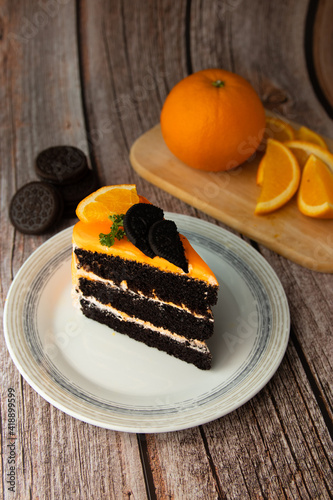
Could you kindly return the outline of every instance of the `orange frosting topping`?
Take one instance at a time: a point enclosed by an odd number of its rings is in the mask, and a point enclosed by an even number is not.
[[[111,224],[108,222],[103,222],[85,223],[80,221],[74,226],[73,233],[73,244],[79,248],[89,251],[107,254],[107,255],[118,256],[124,259],[131,260],[157,268],[165,272],[170,272],[179,274],[183,274],[192,278],[199,279],[207,282],[211,285],[218,285],[216,278],[208,266],[193,248],[184,236],[180,235],[185,250],[185,254],[189,265],[189,272],[185,273],[182,269],[162,258],[157,256],[153,258],[147,256],[137,248],[125,237],[120,240],[116,240],[113,246],[109,247],[101,245],[99,238],[99,233],[109,233]]]

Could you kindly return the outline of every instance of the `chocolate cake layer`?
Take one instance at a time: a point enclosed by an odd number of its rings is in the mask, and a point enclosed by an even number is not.
[[[167,272],[163,272],[156,268],[130,260],[126,260],[116,256],[111,256],[99,253],[76,248],[74,251],[78,261],[77,268],[83,268],[86,272],[91,272],[104,279],[111,280],[118,286],[125,280],[129,290],[136,292],[140,292],[147,297],[155,297],[164,302],[171,302],[180,305],[184,305],[196,313],[202,314],[206,314],[210,307],[217,302],[218,287],[199,280],[195,280],[183,274],[176,274]]]
[[[212,314],[210,310],[204,315],[199,317],[194,315],[190,311],[154,300],[150,300],[145,297],[123,289],[118,287],[111,286],[102,282],[79,277],[78,287],[83,296],[88,297],[93,297],[99,302],[105,305],[112,305],[112,307],[127,314],[132,317],[137,318],[150,323],[157,327],[161,327],[190,339],[194,339],[203,340],[209,338],[213,333],[214,324]]]
[[[89,302],[85,299],[81,299],[80,303],[83,314],[87,317],[108,326],[116,331],[127,335],[131,338],[144,343],[148,346],[156,348],[186,362],[190,363],[203,370],[209,370],[211,367],[211,354],[203,343],[202,348],[193,348],[190,341],[185,339],[181,342],[167,335],[161,333],[136,322],[124,320],[116,314],[111,311],[106,311]]]

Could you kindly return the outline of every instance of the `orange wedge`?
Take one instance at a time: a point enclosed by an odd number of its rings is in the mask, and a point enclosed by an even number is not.
[[[277,140],[281,142],[294,139],[295,137],[295,132],[293,128],[290,124],[280,118],[268,116],[266,118],[266,126],[264,136],[264,140],[270,138]]]
[[[284,205],[291,199],[298,189],[300,178],[300,167],[293,153],[283,143],[273,139],[268,139],[266,152],[261,162],[263,165],[259,167],[262,173],[261,191],[255,209],[255,214],[259,215],[273,212]]]
[[[297,201],[299,210],[305,215],[312,217],[329,219],[333,218],[333,173],[321,159],[311,154],[305,165],[303,170]]]
[[[264,134],[262,143],[260,149],[264,151],[267,146],[267,142],[269,138],[274,139],[280,142],[283,142],[295,139],[295,132],[293,128],[290,124],[279,118],[271,116],[266,116],[266,126]],[[264,162],[262,161],[258,169],[256,181],[259,186],[262,186],[263,170]]]
[[[323,161],[331,170],[333,173],[333,154],[328,150],[316,144],[307,141],[293,140],[283,143],[292,151],[296,157],[299,163],[301,168],[303,168],[310,155],[313,154]]]
[[[328,147],[324,139],[317,133],[311,129],[308,128],[304,126],[301,126],[296,132],[296,137],[294,137],[298,140],[304,141],[316,144],[327,150],[328,150]]]
[[[83,222],[94,222],[109,221],[109,216],[113,214],[125,214],[132,205],[139,202],[139,197],[136,191],[136,185],[128,184],[123,184],[121,185],[106,186],[99,189],[82,200],[77,207],[76,212],[77,217]]]

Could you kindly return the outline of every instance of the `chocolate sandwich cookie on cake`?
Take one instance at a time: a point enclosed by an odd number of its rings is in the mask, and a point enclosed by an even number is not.
[[[80,220],[73,228],[73,251],[72,266],[73,296],[84,315],[149,346],[160,350],[205,370],[210,369],[212,356],[205,341],[214,333],[214,322],[212,307],[216,303],[219,285],[213,273],[184,236],[179,233],[173,221],[165,219],[163,210],[151,204],[144,198],[137,195],[135,185],[120,185],[101,188],[78,204],[77,213]]]

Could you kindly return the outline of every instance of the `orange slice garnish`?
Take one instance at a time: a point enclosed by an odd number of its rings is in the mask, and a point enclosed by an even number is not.
[[[295,137],[297,140],[309,142],[317,145],[327,150],[328,150],[328,147],[324,139],[317,133],[311,129],[308,128],[304,126],[301,126],[296,132],[296,137]]]
[[[268,139],[266,152],[261,161],[259,168],[261,171],[261,191],[255,209],[255,214],[259,215],[273,212],[288,202],[296,192],[298,188],[300,180],[300,167],[293,153],[283,143],[273,139]]]
[[[333,218],[333,173],[323,161],[314,155],[311,154],[304,167],[300,184],[297,201],[299,210],[305,215],[316,218],[324,218],[329,219]]]
[[[140,200],[136,190],[136,185],[130,184],[123,184],[121,185],[105,186],[99,189],[82,200],[77,207],[76,212],[77,217],[83,222],[96,222],[109,221],[109,216],[113,214],[125,214],[132,205],[139,202]]]

